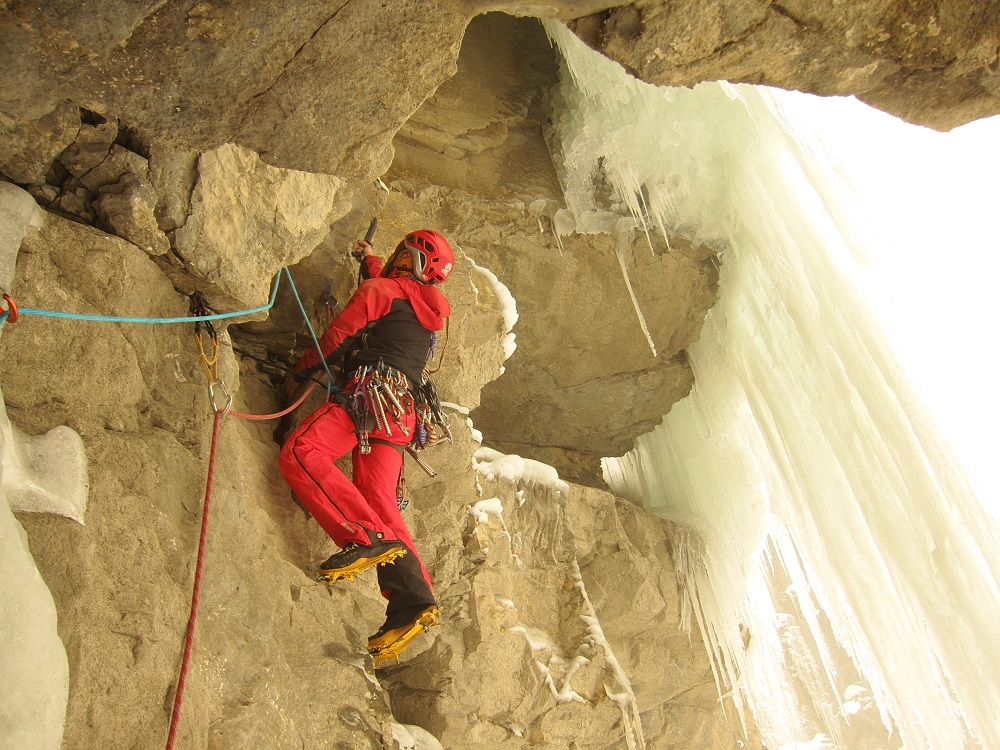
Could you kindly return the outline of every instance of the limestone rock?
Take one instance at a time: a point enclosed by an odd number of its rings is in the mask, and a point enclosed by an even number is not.
[[[79,108],[70,102],[62,102],[37,119],[0,116],[0,172],[13,182],[25,185],[39,185],[45,183],[48,170],[55,159],[74,139],[80,126]]]
[[[677,237],[670,251],[661,243],[651,252],[645,236],[635,237],[626,264],[645,320],[659,352],[653,356],[628,293],[610,235],[573,235],[562,239],[562,250],[548,230],[540,234],[538,223],[523,203],[501,212],[494,202],[460,190],[421,189],[421,183],[401,179],[390,183],[389,211],[403,216],[418,211],[477,264],[496,271],[520,308],[526,310],[514,328],[517,347],[503,365],[503,376],[485,385],[471,417],[495,448],[552,463],[569,480],[600,487],[599,458],[627,451],[634,437],[655,427],[668,407],[688,393],[693,379],[682,350],[698,337],[701,319],[714,302],[717,272],[711,255]],[[477,296],[455,304],[455,328],[467,306],[493,297]],[[463,287],[450,281],[444,292],[450,296]]]
[[[68,746],[156,745],[165,735],[187,617],[212,421],[197,351],[187,326],[150,326],[86,323],[32,317],[5,329],[0,344],[0,363],[7,401],[20,429],[35,434],[67,422],[83,435],[92,472],[87,527],[45,515],[23,515],[39,566],[56,600],[73,677],[65,740]],[[266,737],[271,748],[391,746],[390,715],[384,695],[364,666],[364,620],[379,617],[378,592],[368,587],[337,591],[312,582],[309,572],[330,550],[329,542],[293,503],[275,467],[277,449],[266,424],[228,422],[222,427],[195,658],[184,703],[179,742],[195,747],[239,748]],[[131,244],[52,216],[42,229],[27,238],[14,289],[29,306],[126,315],[183,315],[188,307],[150,257]],[[275,411],[274,392],[248,377],[239,393],[256,399],[246,410]]]
[[[545,117],[545,94],[558,80],[553,51],[537,20],[494,13],[474,19],[468,27],[458,62],[458,72],[438,88],[434,95],[411,116],[394,139],[393,172],[398,175],[416,175],[436,185],[466,190],[486,195],[497,195],[513,189],[555,197],[560,190],[544,140],[537,136]]]
[[[344,181],[336,177],[275,168],[263,163],[254,152],[234,146],[224,146],[200,156],[198,167],[198,182],[192,198],[192,211],[185,224],[175,234],[176,249],[185,262],[210,285],[208,292],[210,302],[220,310],[247,309],[265,304],[270,294],[271,280],[281,267],[293,264],[310,253],[329,232],[329,225],[348,209],[337,198]]]
[[[92,204],[97,195],[81,186],[77,186],[71,189],[62,190],[48,206],[65,215],[74,217],[88,224],[93,223],[97,215]]]
[[[59,162],[74,176],[80,178],[107,158],[118,135],[118,127],[116,122],[102,121],[94,124],[82,122],[74,142],[59,155]]]
[[[415,482],[412,527],[420,529],[419,544],[430,562],[444,622],[395,666],[383,670],[398,721],[419,722],[447,747],[478,748],[551,746],[558,747],[723,747],[736,744],[739,735],[720,721],[708,658],[677,629],[678,597],[673,571],[664,564],[667,528],[643,511],[596,489],[536,484],[528,476],[491,479],[452,467],[447,486],[419,476]],[[697,726],[704,744],[666,742],[682,723],[686,732]],[[459,427],[455,446],[433,449],[450,454],[459,451],[467,433]],[[678,724],[667,725],[667,714]]]
[[[569,234],[561,240],[552,235],[553,222],[561,205],[561,192],[542,132],[547,113],[539,91],[554,82],[555,55],[537,21],[494,15],[478,18],[470,25],[456,73],[399,133],[387,207],[389,214],[417,214],[448,237],[474,263],[496,273],[524,314],[513,331],[517,347],[508,360],[498,362],[504,372],[469,403],[476,426],[494,447],[551,463],[569,480],[601,487],[599,459],[627,452],[634,437],[655,427],[669,406],[685,395],[694,381],[682,350],[697,338],[704,315],[714,302],[717,273],[712,252],[675,237],[669,250],[660,239],[634,236],[624,260],[643,318],[633,308],[611,235]],[[469,305],[493,299],[493,295],[479,294],[453,305],[456,329]],[[448,142],[466,155],[456,160],[439,145]],[[641,328],[650,328],[657,353],[655,357]],[[451,281],[445,293],[464,288]],[[511,61],[497,67],[496,59]]]
[[[17,6],[6,10],[0,40],[9,73],[0,87],[0,110],[19,118],[60,96],[78,101],[92,111],[114,116],[155,140],[186,150],[208,150],[233,141],[256,151],[275,166],[348,176],[371,177],[382,173],[391,158],[390,142],[397,129],[452,71],[470,10],[450,3],[401,3],[385,6],[375,0],[358,0],[335,7],[268,2],[250,6],[206,2],[109,2],[95,14],[44,7]]]
[[[150,255],[163,255],[169,251],[171,245],[165,234],[158,227],[154,211],[157,201],[157,196],[149,183],[136,175],[129,173],[124,175],[118,183],[101,188],[100,196],[95,203],[95,209],[102,222],[112,230],[114,234],[133,243]]]
[[[115,144],[110,149],[107,156],[81,176],[80,183],[93,193],[97,193],[104,187],[118,183],[125,174],[132,174],[144,179],[148,179],[149,165],[146,158],[135,152]]]
[[[801,1],[777,3],[767,0],[741,2],[688,0],[666,4],[657,0],[638,0],[577,21],[574,26],[580,36],[592,46],[623,65],[641,79],[661,85],[690,86],[707,79],[770,85],[824,95],[852,95],[908,121],[946,130],[999,111],[1000,78],[996,74],[1000,44],[1000,10],[989,0],[913,3],[880,0],[859,4],[818,4]]]
[[[149,163],[150,171],[150,180],[157,195],[156,214],[158,225],[165,232],[173,231],[184,224],[190,211],[191,195],[197,180],[198,153],[180,150],[159,144],[154,144],[151,148]]]
[[[908,119],[944,129],[997,111],[997,10],[988,0],[914,4],[883,0],[818,9],[807,3],[778,4],[764,0],[667,3],[649,0],[634,3],[560,2],[396,3],[387,7],[374,0],[354,0],[338,8],[289,6],[275,1],[249,6],[201,2],[130,3],[117,0],[92,13],[23,5],[7,8],[0,38],[6,76],[0,84],[0,108],[9,122],[33,122],[67,98],[111,119],[116,117],[151,140],[187,151],[204,151],[232,142],[251,148],[274,166],[367,179],[382,174],[392,158],[391,139],[412,114],[452,74],[462,37],[473,15],[494,10],[576,21],[577,31],[599,49],[652,83],[679,85],[722,79],[769,84],[826,94],[853,94]],[[500,131],[483,130],[472,139],[486,142]]]
[[[472,469],[473,434],[458,418],[453,421],[455,440],[428,453],[438,477],[408,471],[412,504],[408,520],[436,584],[444,622],[409,648],[401,664],[372,674],[364,652],[365,636],[376,629],[383,609],[373,578],[331,588],[312,582],[308,573],[332,550],[324,534],[296,507],[275,467],[277,449],[270,425],[227,420],[221,430],[195,658],[179,733],[192,747],[238,748],[266,737],[270,748],[389,746],[393,721],[418,725],[452,748],[528,747],[542,743],[600,748],[626,737],[663,729],[662,711],[679,718],[673,692],[701,682],[708,664],[675,628],[674,577],[662,556],[664,529],[643,512],[598,491],[509,485],[484,479]],[[37,433],[67,421],[83,434],[93,475],[86,528],[32,515],[23,519],[60,612],[74,679],[64,742],[74,745],[149,744],[165,731],[187,611],[211,428],[198,354],[185,329],[29,319],[31,327],[15,326],[0,341],[0,365],[9,403],[24,429]],[[108,313],[177,315],[187,308],[156,265],[134,245],[54,216],[27,242],[15,289],[28,304]],[[276,390],[251,367],[243,368],[236,408],[260,414],[276,410]],[[713,692],[692,705],[715,737],[727,732]],[[470,513],[478,501],[494,496],[504,511]],[[500,313],[486,306],[467,325],[481,325]],[[654,654],[677,668],[644,669]],[[451,371],[443,377],[472,382],[485,376]],[[619,597],[645,598],[638,612]],[[93,325],[83,339],[72,328]],[[649,641],[646,651],[629,644]]]
[[[531,2],[286,4],[113,0],[98,7],[17,3],[0,11],[0,161],[58,206],[89,222],[99,191],[111,202],[119,185],[142,199],[142,232],[171,232],[178,252],[151,257],[130,242],[55,216],[29,238],[13,291],[26,306],[137,316],[184,316],[189,304],[176,290],[203,289],[221,310],[263,304],[276,270],[289,263],[317,328],[355,287],[357,267],[347,254],[374,215],[382,222],[375,248],[386,255],[405,232],[424,225],[444,232],[456,249],[457,267],[444,290],[454,306],[444,364],[436,376],[455,438],[423,456],[439,473],[431,478],[410,465],[408,522],[435,583],[443,623],[415,641],[400,663],[374,673],[364,643],[381,622],[384,604],[371,577],[333,588],[313,582],[315,565],[333,551],[329,540],[295,504],[275,465],[283,425],[225,417],[220,424],[211,524],[195,654],[181,726],[181,744],[195,748],[317,748],[392,747],[394,725],[416,725],[452,748],[645,746],[651,750],[760,746],[727,723],[704,649],[677,625],[679,602],[664,523],[596,488],[505,484],[475,471],[477,441],[557,465],[566,477],[597,485],[596,459],[617,452],[686,392],[693,378],[683,356],[715,296],[713,254],[672,237],[670,248],[636,236],[618,259],[610,237],[559,232],[560,190],[541,131],[554,55],[533,20],[477,14],[495,10],[581,19],[575,29],[644,77],[687,84],[705,78],[754,79],[828,93],[857,93],[890,109],[941,127],[995,110],[996,10],[984,1],[925,5],[873,0],[848,8],[765,2]],[[0,371],[12,421],[29,435],[67,424],[83,436],[92,473],[87,526],[33,513],[21,519],[57,606],[73,679],[64,740],[67,747],[150,747],[164,738],[187,615],[213,423],[197,349],[187,328],[25,319],[0,339]],[[298,306],[284,295],[265,321],[239,322],[221,332],[220,366],[238,410],[265,415],[280,409],[280,375],[231,349],[227,337],[288,365],[308,344]],[[100,119],[122,123],[124,138],[77,179],[110,138],[111,128],[90,125]],[[654,357],[626,290],[623,264],[657,352]],[[520,316],[512,331],[503,298],[487,271],[514,297]],[[384,173],[388,191],[367,181]],[[397,132],[398,157],[386,174]]]

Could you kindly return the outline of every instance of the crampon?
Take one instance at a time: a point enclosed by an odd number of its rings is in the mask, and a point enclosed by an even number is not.
[[[368,640],[368,650],[374,659],[374,666],[377,668],[389,662],[398,663],[400,655],[414,638],[422,632],[427,632],[429,628],[439,624],[439,611],[437,607],[432,605],[420,611],[409,621],[397,627],[389,629],[385,626]]]
[[[356,575],[377,565],[394,564],[395,560],[407,553],[407,549],[399,541],[386,541],[367,545],[351,543],[342,551],[332,556],[321,565],[317,580],[323,582],[335,582],[340,580],[353,581]]]

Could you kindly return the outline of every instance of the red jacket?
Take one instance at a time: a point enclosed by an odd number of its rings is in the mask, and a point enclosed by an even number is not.
[[[423,284],[407,276],[380,277],[382,263],[376,256],[366,256],[364,270],[369,278],[362,283],[318,341],[327,362],[334,362],[343,357],[343,370],[348,374],[363,365],[381,362],[404,372],[414,382],[419,382],[428,358],[433,333],[441,329],[450,312],[450,304],[436,287]],[[316,349],[311,349],[295,364],[294,371],[308,375],[322,366]]]

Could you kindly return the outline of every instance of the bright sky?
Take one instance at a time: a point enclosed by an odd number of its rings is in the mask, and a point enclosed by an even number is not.
[[[996,227],[1000,201],[1000,116],[981,120],[944,134],[909,124],[850,99],[817,97],[782,92],[781,103],[799,124],[811,127],[828,151],[828,155],[871,218],[868,267],[860,273],[859,286],[892,341],[895,352],[965,468],[981,501],[1000,519],[1000,391],[997,387],[1000,358],[1000,319],[994,292],[1000,278],[1000,242]]]

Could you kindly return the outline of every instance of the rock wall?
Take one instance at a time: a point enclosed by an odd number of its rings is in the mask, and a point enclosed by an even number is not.
[[[103,2],[98,12],[69,2],[42,4],[7,3],[0,12],[0,62],[6,73],[0,85],[0,170],[20,184],[40,184],[45,178],[37,169],[72,140],[78,106],[107,121],[120,120],[144,143],[190,151],[207,151],[229,142],[244,145],[275,166],[349,177],[376,177],[390,166],[393,135],[453,72],[466,26],[475,15],[495,11],[575,20],[576,33],[650,82],[679,85],[719,79],[768,84],[826,94],[853,94],[914,122],[945,128],[998,112],[998,9],[990,0],[936,2],[880,0],[818,8],[806,2],[715,0],[711,2],[556,2],[540,4],[527,0],[458,3],[356,0],[333,3],[287,3],[265,0],[248,5],[195,0],[128,2]]]
[[[1000,102],[1000,8],[989,0],[966,0],[947,2],[878,0],[858,3],[814,3],[807,0],[734,2],[693,0],[665,3],[658,0],[636,0],[575,21],[570,26],[590,45],[621,63],[638,78],[661,85],[686,86],[709,80],[762,84],[823,95],[853,96],[910,122],[944,130],[997,113]]]
[[[365,652],[366,637],[381,623],[382,607],[373,576],[332,587],[312,581],[315,565],[332,550],[328,539],[295,504],[276,469],[275,424],[224,417],[220,427],[198,629],[180,728],[183,747],[235,748],[265,741],[268,747],[392,747],[393,721],[424,726],[448,748],[548,747],[734,747],[738,734],[720,712],[706,654],[677,629],[677,596],[662,523],[605,492],[560,484],[504,483],[476,451],[480,447],[460,410],[453,418],[454,442],[427,454],[440,475],[432,480],[410,465],[408,475],[412,504],[408,521],[435,581],[443,624],[413,644],[400,665],[373,673]],[[93,323],[27,317],[5,329],[0,346],[0,372],[11,417],[30,434],[66,423],[83,437],[91,470],[86,525],[47,514],[20,514],[35,559],[55,599],[72,675],[64,747],[151,747],[164,740],[184,635],[213,422],[191,327]],[[23,240],[13,292],[25,306],[105,314],[183,315],[188,304],[153,260],[137,246],[52,215]],[[468,262],[460,262],[449,286],[477,298],[451,336],[456,356],[441,383],[454,397],[476,394],[500,365],[471,355],[487,341],[501,351],[500,305]],[[222,336],[224,368],[239,411],[265,413],[277,410],[276,388],[251,359],[234,358]]]
[[[561,195],[542,135],[553,58],[533,21],[483,13],[546,14],[575,22],[577,33],[648,80],[686,84],[713,78],[758,81],[827,93],[855,93],[910,119],[945,128],[996,111],[996,9],[984,2],[920,5],[874,1],[836,12],[762,2],[698,4],[529,2],[240,4],[175,0],[90,5],[6,3],[0,11],[0,175],[30,191],[47,218],[24,238],[11,291],[22,306],[141,317],[186,317],[194,290],[221,311],[264,305],[276,270],[289,263],[308,314],[317,324],[352,292],[357,267],[345,255],[373,215],[381,219],[376,248],[386,252],[408,228],[431,225],[453,238],[460,259],[446,290],[455,308],[440,388],[455,405],[454,442],[427,456],[440,473],[433,479],[410,467],[410,523],[442,603],[442,625],[417,641],[400,665],[374,673],[365,654],[366,636],[381,624],[382,604],[372,579],[329,588],[311,579],[331,544],[291,498],[274,466],[283,425],[224,417],[220,427],[202,605],[181,728],[184,747],[394,748],[393,722],[419,724],[449,747],[684,748],[760,746],[727,721],[704,650],[677,627],[677,598],[663,523],[593,486],[530,483],[532,472],[499,472],[477,441],[557,466],[565,479],[598,486],[597,458],[621,452],[691,386],[684,355],[714,297],[715,269],[710,252],[675,240],[669,249],[637,240],[624,250],[625,266],[658,352],[649,352],[607,237],[554,238],[551,223]],[[33,436],[65,424],[83,437],[91,474],[86,524],[47,514],[19,513],[35,561],[54,597],[71,673],[64,747],[155,747],[166,734],[187,614],[213,424],[200,358],[189,327],[77,322],[25,316],[0,338],[0,379],[13,425]],[[269,313],[221,328],[219,369],[241,412],[276,411],[279,371],[309,344],[288,284]],[[519,318],[513,332],[505,303],[485,267],[516,299]]]

